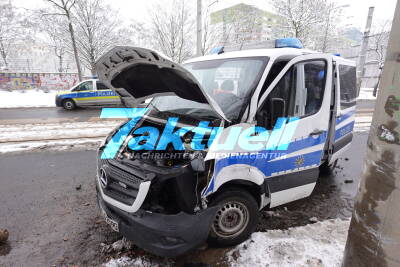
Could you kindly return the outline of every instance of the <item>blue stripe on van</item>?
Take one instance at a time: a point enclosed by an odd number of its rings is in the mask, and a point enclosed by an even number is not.
[[[271,160],[281,156],[283,154],[287,154],[324,143],[325,143],[327,136],[327,132],[325,132],[317,137],[310,136],[300,140],[296,140],[290,143],[287,150],[265,150],[249,155],[234,155],[224,158],[216,160],[213,176],[207,188],[202,195],[206,195],[214,190],[214,180],[222,169],[230,165],[241,164],[252,166],[257,168],[267,177],[272,175],[272,173],[293,170],[302,167],[316,164],[319,165],[321,160],[322,150],[317,151],[289,158],[286,158],[274,161]]]

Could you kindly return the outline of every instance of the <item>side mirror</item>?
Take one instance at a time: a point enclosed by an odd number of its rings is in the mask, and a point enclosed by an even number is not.
[[[285,116],[286,104],[285,100],[281,98],[272,98],[271,101],[270,111],[271,121],[272,126],[274,126],[276,122],[279,117],[283,117]]]

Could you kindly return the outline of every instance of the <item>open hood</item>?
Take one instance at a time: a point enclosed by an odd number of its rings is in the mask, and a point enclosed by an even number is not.
[[[192,74],[182,66],[160,55],[156,52],[149,49],[136,47],[122,46],[118,46],[105,53],[96,63],[96,69],[100,80],[114,90],[117,88],[124,88],[126,92],[137,100],[163,95],[169,95],[174,94],[182,98],[202,103],[208,103],[216,113],[222,118],[228,121],[218,105],[202,88],[200,84]]]

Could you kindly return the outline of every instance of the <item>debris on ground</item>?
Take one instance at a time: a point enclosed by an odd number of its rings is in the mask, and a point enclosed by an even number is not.
[[[82,186],[80,185],[82,184],[77,184],[79,185],[76,185],[75,189],[78,190],[80,190]]]
[[[6,229],[0,229],[0,243],[4,243],[8,240],[9,234],[8,230]]]
[[[316,217],[312,217],[308,220],[312,223],[314,223],[318,222],[318,219]]]
[[[345,182],[343,183],[347,183],[345,184],[349,183],[353,183],[354,182],[353,179],[347,179],[343,181]]]
[[[121,238],[123,239],[118,240],[113,243],[109,245],[105,244],[106,243],[101,243],[101,250],[103,253],[120,252],[124,250],[128,250],[133,248],[133,243],[125,238]]]
[[[257,232],[252,235],[250,239],[246,241],[227,253],[227,257],[229,265],[234,266],[265,266],[266,262],[270,267],[279,266],[341,266],[341,262],[348,231],[349,224],[349,220],[334,219],[299,227],[291,228],[287,230],[272,230],[265,232]]]

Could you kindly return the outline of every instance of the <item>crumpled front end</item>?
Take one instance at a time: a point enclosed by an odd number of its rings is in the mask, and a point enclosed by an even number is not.
[[[201,151],[176,151],[169,145],[163,151],[133,150],[128,145],[129,135],[127,141],[119,150],[118,154],[113,158],[106,159],[101,156],[110,138],[98,150],[98,165],[96,182],[99,205],[108,220],[115,224],[113,228],[142,248],[159,256],[176,256],[184,253],[204,243],[208,236],[211,222],[216,214],[216,208],[209,208],[202,202],[201,191],[210,180],[212,167],[209,163],[205,162]],[[163,125],[148,119],[144,119],[138,123],[138,127],[162,127]],[[169,158],[159,157],[162,155],[173,155]]]
[[[169,215],[156,213],[152,213],[147,211],[141,210],[135,213],[129,213],[115,207],[107,203],[100,197],[98,199],[100,208],[111,218],[118,223],[119,232],[128,239],[132,241],[140,247],[156,255],[166,257],[173,257],[181,255],[199,246],[207,240],[210,224],[217,210],[217,207],[210,208],[201,212],[194,214],[190,214],[183,212],[177,214]]]

